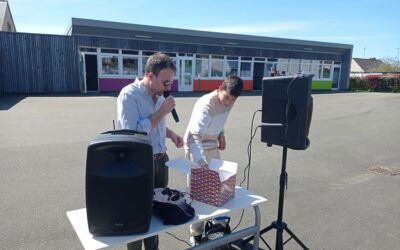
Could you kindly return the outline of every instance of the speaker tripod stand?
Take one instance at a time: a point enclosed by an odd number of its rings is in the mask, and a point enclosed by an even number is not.
[[[260,237],[262,241],[266,244],[269,249],[271,249],[267,242],[263,239],[262,234],[263,234],[273,229],[277,229],[276,240],[276,245],[275,250],[283,250],[283,246],[289,241],[293,239],[305,250],[309,250],[305,245],[288,227],[286,223],[282,221],[283,214],[284,194],[287,181],[286,165],[287,153],[287,148],[285,145],[283,148],[282,161],[282,165],[280,177],[279,201],[278,206],[278,219],[272,222],[269,226],[265,228],[260,231]],[[283,243],[283,231],[286,231],[291,237]],[[253,235],[242,242],[243,245],[254,239]]]

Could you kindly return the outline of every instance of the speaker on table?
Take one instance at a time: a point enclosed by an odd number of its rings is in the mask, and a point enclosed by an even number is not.
[[[87,150],[86,173],[86,204],[88,224],[90,233],[104,236],[134,234],[147,232],[149,228],[152,215],[152,208],[154,181],[154,175],[153,152],[149,137],[145,133],[131,130],[116,130],[107,132],[101,134],[90,142]]]

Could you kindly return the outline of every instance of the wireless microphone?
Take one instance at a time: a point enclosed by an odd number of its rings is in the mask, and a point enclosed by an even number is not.
[[[175,121],[175,122],[179,122],[179,118],[175,109],[174,107],[171,112]],[[163,95],[165,98],[169,96],[169,91],[165,91],[164,90]]]

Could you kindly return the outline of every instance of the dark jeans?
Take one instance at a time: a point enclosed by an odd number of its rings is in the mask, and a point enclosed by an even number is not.
[[[169,159],[168,155],[166,153],[165,156],[158,160],[154,160],[154,186],[155,188],[162,187],[164,188],[168,186],[168,167],[164,165]],[[158,235],[154,235],[156,236],[149,237],[142,240],[141,240],[129,243],[127,245],[128,250],[141,250],[142,248],[142,241],[144,242],[145,249],[148,250],[157,250],[158,248],[159,242]]]

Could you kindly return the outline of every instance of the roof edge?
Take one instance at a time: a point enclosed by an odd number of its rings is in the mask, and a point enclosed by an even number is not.
[[[280,38],[271,37],[226,33],[206,31],[194,30],[187,29],[166,27],[135,24],[119,22],[104,21],[98,20],[79,18],[74,18],[74,16],[71,20],[71,29],[75,25],[80,26],[99,27],[104,28],[117,29],[137,31],[164,33],[180,35],[208,37],[226,39],[234,39],[238,40],[277,43],[281,43],[301,45],[333,47],[335,48],[348,49],[353,49],[353,45],[336,43],[313,41],[296,39]],[[73,28],[70,33],[73,34]]]

